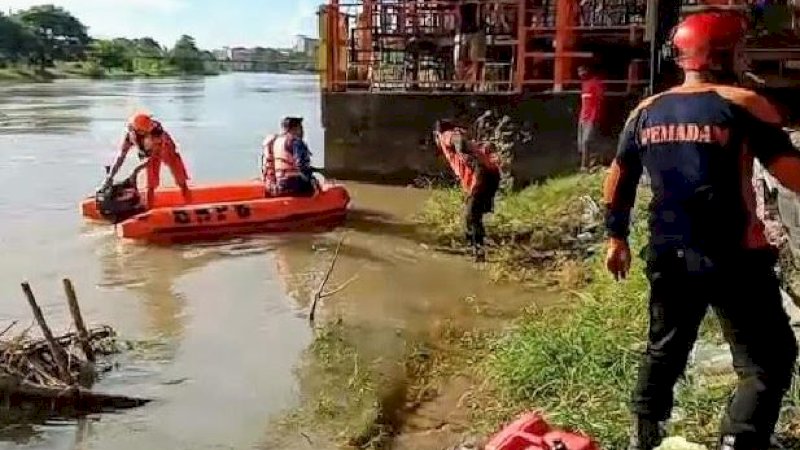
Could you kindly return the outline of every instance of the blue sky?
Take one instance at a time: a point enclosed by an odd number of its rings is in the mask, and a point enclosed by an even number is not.
[[[295,34],[317,35],[316,8],[325,0],[0,0],[2,10],[27,8],[33,5],[48,3],[64,7],[89,27],[90,34],[96,37],[153,37],[164,45],[171,46],[181,34],[193,35],[201,48],[211,49],[226,46],[244,46],[285,47],[291,46]]]

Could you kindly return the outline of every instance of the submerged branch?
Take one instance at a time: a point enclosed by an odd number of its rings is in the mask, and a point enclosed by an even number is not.
[[[320,284],[319,285],[315,293],[309,314],[309,321],[313,323],[315,319],[316,310],[320,300],[334,295],[344,290],[358,278],[358,274],[355,275],[348,280],[332,290],[326,291],[325,288],[334,270],[343,244],[345,240],[344,234],[339,240],[333,256]]]
[[[351,284],[358,279],[359,275],[355,274],[348,280],[343,283],[339,286],[331,290],[321,294],[320,298],[326,298],[334,295],[344,290]]]
[[[0,337],[4,336],[5,335],[18,324],[18,321],[14,321],[9,325],[8,325],[4,330],[0,332]]]

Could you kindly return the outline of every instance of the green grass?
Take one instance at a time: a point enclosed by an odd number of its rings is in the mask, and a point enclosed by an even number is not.
[[[360,446],[380,438],[384,432],[379,425],[378,388],[375,373],[369,363],[363,360],[349,339],[347,330],[341,322],[335,322],[319,328],[311,346],[307,349],[303,364],[297,370],[302,393],[301,406],[280,421],[284,430],[320,435],[342,445],[354,444]]]
[[[498,342],[487,360],[488,368],[502,402],[512,409],[541,408],[551,416],[554,422],[584,430],[600,440],[608,448],[622,448],[628,420],[627,404],[634,381],[647,322],[645,306],[646,280],[641,271],[641,262],[637,260],[627,281],[617,284],[606,274],[601,259],[597,257],[589,266],[594,281],[582,291],[571,296],[568,308],[563,308],[534,311],[521,318],[518,326]],[[640,242],[641,231],[636,231],[636,243]]]
[[[40,72],[37,69],[20,66],[21,67],[14,67],[0,68],[0,82],[31,82],[33,81],[38,82],[49,81],[55,78],[57,76],[51,71]]]
[[[83,62],[59,62],[53,67],[48,68],[43,72],[34,67],[29,67],[25,65],[17,65],[0,69],[0,82],[44,82],[56,79],[120,79],[169,77],[183,75],[179,70],[172,66],[165,64],[153,64],[136,67],[132,72],[120,69],[113,69],[101,67],[90,61]],[[210,70],[200,75],[208,76],[219,75],[220,71]]]
[[[460,328],[449,321],[430,335],[412,342],[403,337],[405,352],[379,351],[379,360],[365,359],[368,335],[352,324],[332,323],[320,329],[298,374],[304,399],[301,407],[285,421],[296,436],[308,432],[331,437],[336,444],[365,448],[385,448],[402,429],[410,405],[434,401],[453,377],[467,377],[475,383],[459,403],[470,410],[473,432],[486,436],[522,411],[543,410],[556,425],[588,432],[607,449],[625,449],[630,421],[629,400],[646,340],[648,286],[639,252],[646,242],[646,193],[640,193],[631,240],[634,262],[628,280],[616,283],[605,271],[602,251],[592,254],[563,252],[564,246],[573,246],[562,237],[576,234],[584,214],[583,195],[599,200],[602,173],[557,178],[498,200],[497,212],[489,221],[488,233],[495,239],[491,254],[498,259],[489,268],[511,278],[524,274],[543,274],[568,267],[582,281],[563,291],[563,302],[543,308],[532,304],[504,329],[481,331]],[[736,383],[732,372],[705,373],[691,366],[677,389],[675,419],[670,422],[670,433],[713,447],[722,411]],[[460,247],[462,197],[456,190],[437,190],[420,217],[432,240],[454,247]],[[800,436],[800,421],[792,408],[800,404],[800,383],[795,383],[786,401],[787,409],[779,428],[789,438]],[[702,327],[701,340],[716,344],[723,342],[716,322],[710,315]],[[548,249],[564,254],[558,261],[540,265],[527,254]],[[387,377],[380,365],[395,367],[401,376]],[[595,233],[595,239],[602,240],[602,233]]]
[[[320,326],[298,369],[298,377],[302,394],[299,407],[279,419],[277,435],[310,436],[316,444],[323,442],[343,448],[391,448],[392,440],[403,431],[407,418],[414,415],[415,407],[434,400],[453,375],[466,373],[466,368],[473,367],[481,361],[490,340],[486,334],[461,330],[447,320],[426,336],[396,336],[398,347],[375,349],[367,340],[377,331],[377,338],[383,342],[386,331],[360,327],[356,324],[345,324],[340,320]],[[275,442],[272,448],[291,447],[285,442]]]
[[[543,284],[561,284],[566,278],[569,289],[582,284],[583,280],[575,280],[575,266],[570,261],[575,250],[580,250],[565,244],[565,238],[577,236],[582,225],[585,208],[584,197],[596,199],[600,196],[603,177],[600,172],[586,175],[575,175],[550,179],[543,183],[506,196],[498,196],[495,212],[486,217],[486,225],[490,250],[491,274],[494,279],[509,279],[521,282]],[[463,211],[463,194],[457,189],[441,189],[435,191],[417,218],[430,239],[436,243],[454,248],[464,248]],[[543,265],[537,255],[550,254]],[[542,273],[541,268],[549,269]]]
[[[598,439],[606,449],[625,448],[630,420],[629,401],[645,342],[648,322],[647,305],[648,285],[638,253],[647,240],[645,193],[640,194],[631,240],[634,263],[628,279],[617,284],[605,271],[602,251],[587,259],[579,254],[571,254],[555,265],[536,266],[534,261],[524,257],[533,250],[557,250],[564,245],[563,236],[574,234],[582,212],[581,196],[588,195],[598,201],[602,174],[590,174],[555,179],[499,200],[496,213],[487,224],[489,234],[501,248],[493,251],[501,256],[496,263],[507,277],[522,273],[548,273],[570,264],[582,281],[573,291],[564,291],[565,304],[545,309],[531,308],[498,338],[482,346],[482,359],[473,372],[487,381],[474,402],[473,409],[476,429],[488,431],[522,411],[534,409],[545,411],[555,424],[585,431]],[[671,432],[708,445],[714,442],[721,413],[734,386],[735,378],[732,374],[709,375],[690,368],[677,393],[676,419],[670,423]],[[448,190],[434,194],[427,211],[419,218],[438,242],[459,247],[461,197],[456,191]],[[709,317],[703,325],[701,339],[716,343],[722,341],[716,321]],[[787,399],[787,405],[800,405],[799,387],[795,386]],[[795,434],[796,421],[786,419],[781,426],[783,431]]]
[[[507,243],[528,244],[553,248],[558,247],[561,231],[575,228],[576,217],[580,215],[583,209],[580,199],[585,194],[597,199],[602,182],[602,174],[578,175],[551,179],[539,185],[533,186],[513,194],[499,197],[496,203],[495,212],[487,217],[486,225],[489,236],[498,244]],[[418,220],[427,225],[426,231],[440,242],[455,245],[463,239],[463,228],[461,220],[463,204],[463,195],[460,190],[453,188],[436,190],[426,204],[424,209],[418,216]]]

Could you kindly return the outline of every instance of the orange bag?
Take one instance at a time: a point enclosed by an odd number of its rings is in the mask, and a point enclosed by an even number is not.
[[[600,450],[597,444],[589,437],[581,434],[555,429],[550,426],[539,413],[529,413],[522,416],[493,437],[491,441],[486,445],[485,450]]]

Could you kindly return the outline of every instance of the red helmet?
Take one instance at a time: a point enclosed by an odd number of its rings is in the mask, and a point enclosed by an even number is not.
[[[690,15],[675,27],[672,34],[672,44],[678,50],[677,63],[685,70],[700,70],[709,69],[714,61],[713,55],[723,52],[731,52],[743,41],[747,28],[747,22],[741,14],[733,11],[710,11]]]
[[[129,126],[131,130],[141,134],[146,134],[152,132],[156,127],[156,122],[149,115],[142,113],[138,113],[131,117],[129,121]]]

